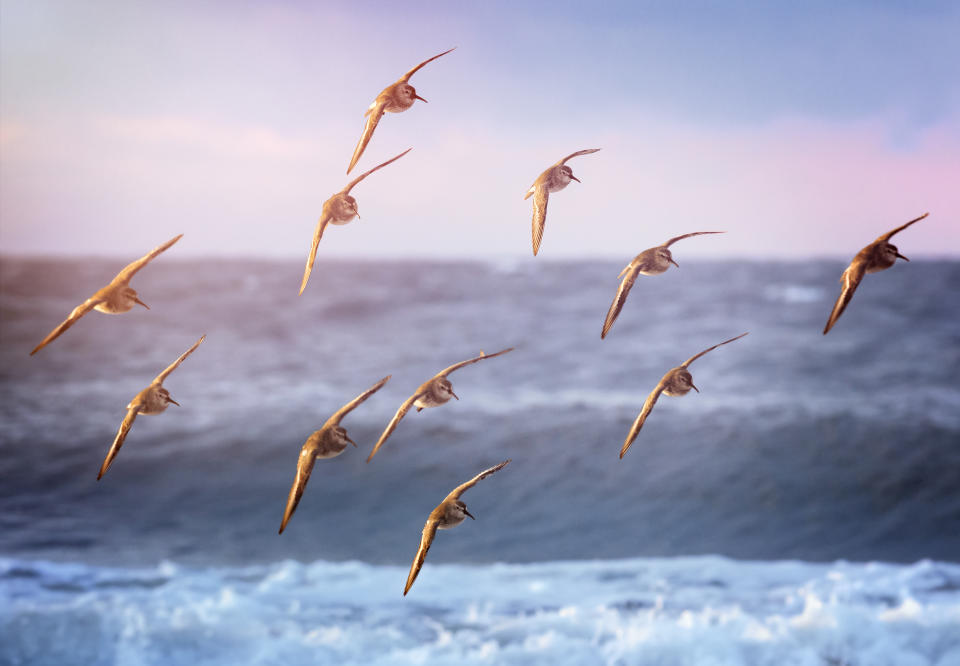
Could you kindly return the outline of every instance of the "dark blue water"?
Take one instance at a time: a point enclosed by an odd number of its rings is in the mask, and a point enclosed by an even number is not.
[[[762,560],[960,560],[960,307],[960,263],[914,261],[866,278],[847,311],[829,336],[820,335],[838,289],[842,263],[689,262],[661,276],[640,278],[607,340],[599,340],[603,318],[616,289],[621,263],[510,263],[320,262],[303,297],[297,297],[302,262],[157,260],[132,283],[151,308],[113,317],[93,312],[33,358],[27,353],[76,305],[115,274],[124,261],[4,260],[0,264],[0,553],[9,557],[149,567],[164,559],[201,566],[346,559],[409,566],[426,515],[454,486],[503,458],[514,462],[464,496],[477,521],[437,537],[429,562],[483,563],[710,554]],[[277,532],[301,444],[336,409],[388,373],[392,381],[343,422],[360,448],[318,463],[296,514],[282,537]],[[394,410],[423,381],[452,362],[511,346],[516,352],[462,369],[450,377],[461,400],[407,416],[371,464],[363,462]],[[101,482],[95,476],[132,397],[204,332],[208,340],[164,383],[182,407],[138,418],[117,460]],[[645,397],[666,370],[711,345],[747,330],[751,335],[699,359],[691,368],[701,393],[662,399],[624,460],[617,459],[620,446]]]

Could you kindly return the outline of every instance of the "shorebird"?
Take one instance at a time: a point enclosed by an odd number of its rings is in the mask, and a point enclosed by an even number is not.
[[[282,534],[298,505],[317,459],[333,458],[341,454],[346,448],[348,443],[358,447],[347,435],[346,430],[339,425],[343,418],[381,388],[392,377],[388,375],[364,392],[342,407],[327,420],[320,429],[312,433],[303,445],[298,459],[296,475],[289,493],[282,521],[278,533]]]
[[[151,415],[164,412],[171,403],[178,406],[180,405],[171,398],[167,389],[162,386],[164,380],[206,339],[204,334],[184,353],[153,380],[149,386],[139,392],[127,406],[127,413],[109,450],[98,473],[97,480],[101,479],[108,469],[119,452],[130,429],[138,414]]]
[[[661,393],[671,396],[682,396],[688,393],[691,388],[699,393],[699,389],[693,384],[692,376],[688,369],[689,365],[700,357],[717,348],[744,337],[748,332],[740,335],[713,346],[693,356],[680,365],[668,371],[661,379],[656,387],[647,397],[640,413],[634,422],[620,451],[621,460],[638,435]]]
[[[150,251],[147,255],[131,263],[118,273],[109,284],[99,290],[71,312],[67,319],[58,326],[38,345],[29,353],[32,355],[54,340],[74,324],[81,317],[93,309],[108,314],[120,314],[128,311],[138,304],[148,309],[150,308],[139,299],[136,291],[128,286],[132,277],[148,263],[179,240],[184,234],[180,234]]]
[[[412,149],[408,149],[394,157],[363,173],[349,183],[339,192],[330,197],[323,205],[321,215],[316,226],[311,248],[307,261],[299,294],[302,295],[311,274],[320,240],[327,224],[342,225],[349,223],[354,217],[358,217],[357,200],[348,194],[354,186],[371,174],[397,160],[408,153]]]
[[[541,243],[545,222],[549,193],[559,191],[565,188],[572,180],[581,181],[573,175],[571,168],[564,163],[574,157],[594,153],[600,150],[599,148],[581,150],[573,153],[562,159],[541,173],[524,196],[524,201],[532,195],[534,196],[532,225],[532,233],[533,255],[537,255]]]
[[[880,236],[874,241],[859,251],[841,276],[842,291],[835,304],[823,331],[824,336],[832,328],[847,306],[864,275],[884,270],[894,265],[897,258],[909,261],[907,257],[900,254],[896,246],[889,242],[891,237],[915,223],[927,217],[929,213],[924,214]]]
[[[448,402],[451,397],[459,399],[453,391],[452,385],[447,376],[461,367],[504,354],[515,349],[511,347],[489,355],[482,352],[479,356],[454,364],[446,368],[424,383],[400,406],[375,445],[366,462],[370,461],[395,429],[400,421],[412,406],[416,406],[418,412],[425,408],[438,406]]]
[[[604,339],[618,316],[638,275],[656,275],[666,272],[670,264],[679,267],[672,257],[669,246],[678,241],[693,236],[726,233],[715,231],[690,233],[672,238],[661,245],[646,250],[636,256],[621,272],[618,277],[622,279],[616,295],[607,313],[600,339]]]
[[[410,108],[416,100],[428,101],[416,94],[416,89],[408,83],[413,74],[430,62],[454,50],[453,48],[426,60],[410,70],[394,83],[383,90],[371,104],[365,114],[366,120],[363,132],[352,156],[347,172],[348,175],[359,160],[371,138],[374,131],[385,112],[400,113]]]
[[[482,472],[470,480],[462,484],[449,493],[445,498],[430,514],[423,528],[420,545],[410,569],[403,594],[406,595],[417,577],[422,567],[426,556],[438,529],[449,529],[463,522],[466,516],[475,519],[468,511],[465,503],[459,499],[462,494],[481,480],[501,469],[511,462],[510,458]]]

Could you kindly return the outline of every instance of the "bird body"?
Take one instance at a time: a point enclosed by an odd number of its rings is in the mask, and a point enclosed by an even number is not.
[[[573,180],[582,182],[573,175],[572,169],[565,164],[571,158],[596,152],[601,149],[597,148],[581,150],[567,156],[548,168],[540,174],[525,194],[524,200],[534,195],[532,226],[532,233],[533,255],[537,255],[539,250],[545,225],[546,212],[550,193],[562,190]]]

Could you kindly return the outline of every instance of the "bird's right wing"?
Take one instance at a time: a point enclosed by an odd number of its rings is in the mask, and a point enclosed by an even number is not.
[[[135,419],[142,406],[138,403],[130,407],[106,456],[98,473],[97,480],[100,480],[109,468],[124,442],[127,435],[133,424]]]
[[[556,163],[556,165],[563,165],[568,160],[578,156],[589,154],[597,152],[602,149],[597,148],[595,149],[586,149],[575,152],[565,157],[561,160]]]
[[[717,344],[687,359],[680,367],[686,368],[694,361],[711,351],[719,347],[737,340],[747,335],[748,331],[742,334]]]
[[[34,348],[29,354],[34,356],[38,351],[58,337],[74,324],[81,317],[105,300],[95,295],[83,303],[75,308],[66,319],[45,337],[43,341]]]
[[[647,397],[640,413],[634,422],[626,438],[619,455],[621,460],[627,451],[634,442],[662,392],[664,391],[666,375],[660,381],[654,390]]]
[[[404,596],[406,595],[417,577],[423,565],[425,558],[435,536],[438,528],[438,521],[432,512],[422,531],[421,541],[417,552],[411,566],[404,590]]]
[[[306,445],[301,450],[298,460],[296,475],[290,490],[283,517],[278,534],[282,534],[286,526],[296,509],[301,499],[307,483],[309,479],[316,461],[313,449]]]
[[[875,240],[879,241],[881,240],[888,241],[893,236],[913,224],[927,217],[929,214],[928,212],[900,226],[893,230],[882,235]]]
[[[396,428],[399,422],[409,410],[417,399],[423,395],[423,391],[419,390],[408,398],[397,411],[384,431],[381,435],[365,462],[370,462],[379,449]]]
[[[374,131],[385,112],[386,100],[378,97],[367,111],[365,115],[367,118],[363,132],[356,147],[347,170],[347,175],[352,170],[362,155],[371,138]]]
[[[180,234],[165,243],[155,248],[139,259],[131,263],[121,270],[113,280],[111,284],[121,283],[125,284],[129,282],[133,276],[155,257],[166,250],[178,241],[184,234]]]
[[[176,369],[189,355],[193,353],[196,349],[205,339],[205,335],[203,335],[185,352],[175,361],[163,371],[153,380],[152,384],[162,384],[166,377]]]
[[[505,467],[513,459],[508,459],[498,464],[485,470],[466,482],[460,485],[448,494],[444,501],[453,500],[457,500],[464,492],[472,487],[481,480]]]
[[[310,277],[315,260],[320,240],[325,229],[332,218],[332,216],[326,206],[321,216],[317,223],[313,237],[311,249],[308,256],[300,289],[299,294],[302,294]]]
[[[613,324],[619,315],[630,291],[636,280],[639,270],[639,266],[634,267],[632,263],[624,269],[624,274],[614,299],[608,311],[602,330],[601,339],[605,338]]]
[[[538,253],[544,230],[549,196],[549,192],[546,185],[535,186],[534,195],[532,225],[532,241],[533,253],[536,257]]]
[[[866,273],[866,259],[858,255],[849,266],[845,270],[841,278],[842,290],[833,308],[823,331],[824,335],[828,333],[842,314],[850,301],[855,291]]]
[[[343,418],[354,409],[368,399],[372,395],[385,385],[392,375],[388,375],[380,380],[370,388],[365,391],[348,403],[342,407],[328,419],[324,426],[334,425],[338,425]]]

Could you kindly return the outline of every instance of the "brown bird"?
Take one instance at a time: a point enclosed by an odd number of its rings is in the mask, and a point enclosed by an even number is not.
[[[889,242],[890,238],[911,225],[927,217],[929,213],[924,214],[880,236],[874,241],[859,251],[841,276],[842,291],[835,304],[823,331],[824,335],[828,333],[844,311],[865,274],[877,272],[892,267],[898,258],[908,261],[907,257],[900,254],[896,246]]]
[[[383,90],[371,104],[365,114],[367,118],[363,132],[351,159],[347,172],[349,174],[359,160],[371,138],[374,131],[385,112],[400,113],[410,108],[416,100],[427,101],[416,93],[416,89],[408,83],[413,74],[430,62],[454,50],[453,48],[427,59],[409,71],[398,80]]]
[[[421,385],[400,407],[380,437],[367,459],[368,463],[395,429],[400,421],[412,406],[416,406],[418,412],[425,408],[438,406],[448,402],[451,397],[459,399],[453,391],[451,382],[447,379],[447,375],[460,368],[477,362],[481,360],[493,358],[511,351],[515,348],[511,347],[489,355],[482,353],[476,357],[451,365]]]
[[[677,241],[694,236],[709,234],[718,234],[726,232],[707,231],[690,233],[672,238],[663,244],[646,250],[636,256],[621,272],[618,278],[622,278],[618,291],[609,309],[602,329],[601,338],[604,339],[618,316],[638,275],[655,275],[663,273],[668,269],[670,264],[680,267],[672,257],[669,247]]]
[[[302,447],[298,460],[296,475],[289,493],[282,521],[278,533],[282,534],[298,505],[317,459],[333,458],[341,454],[346,448],[348,443],[358,447],[347,435],[346,430],[340,426],[341,420],[354,409],[383,387],[392,376],[388,375],[364,392],[342,407],[327,420],[321,428],[310,435]]]
[[[572,180],[581,181],[573,175],[572,169],[564,164],[570,159],[577,156],[595,153],[601,149],[597,148],[577,151],[560,160],[540,174],[524,196],[524,201],[532,195],[534,196],[532,225],[532,235],[533,255],[538,255],[544,229],[549,193],[564,189]]]
[[[719,347],[744,337],[748,332],[740,335],[713,346],[701,352],[686,360],[683,364],[668,371],[662,378],[654,390],[648,395],[641,411],[631,428],[620,452],[621,460],[638,435],[661,393],[671,396],[683,396],[692,388],[699,393],[699,389],[693,384],[691,373],[687,369],[692,362],[711,351]]]
[[[365,172],[346,185],[344,189],[330,197],[323,205],[321,215],[316,226],[311,248],[307,261],[300,291],[301,296],[311,274],[320,241],[327,224],[342,225],[346,224],[358,215],[357,200],[348,193],[352,188],[369,175],[397,160],[412,150],[408,149],[402,153]]]
[[[506,466],[512,459],[508,459],[482,472],[470,480],[462,484],[449,493],[446,497],[430,514],[423,528],[420,545],[410,569],[403,594],[406,595],[417,577],[422,567],[426,556],[438,529],[449,529],[463,522],[466,516],[475,519],[467,510],[466,504],[459,499],[462,494],[481,480]]]
[[[97,480],[101,479],[113,462],[123,444],[126,437],[138,414],[150,415],[162,413],[170,404],[179,405],[176,401],[171,398],[167,389],[162,386],[164,380],[205,340],[205,334],[176,360],[155,378],[148,387],[139,392],[127,406],[127,413],[109,450],[98,473]]]
[[[131,263],[118,273],[109,284],[99,290],[71,312],[67,319],[58,326],[38,345],[30,352],[31,356],[61,335],[81,317],[93,309],[108,314],[120,314],[128,311],[138,304],[148,309],[150,308],[139,299],[136,291],[128,286],[133,276],[154,258],[177,242],[184,234],[180,234],[150,251],[147,255]]]

